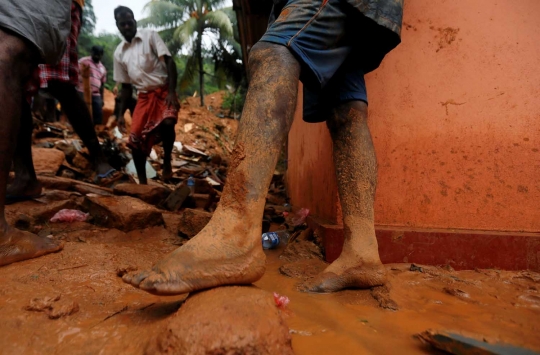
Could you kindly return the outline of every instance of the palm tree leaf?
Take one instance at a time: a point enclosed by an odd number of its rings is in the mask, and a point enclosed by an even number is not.
[[[196,56],[192,55],[193,56],[189,56],[185,69],[179,82],[179,86],[180,90],[183,90],[187,88],[194,81],[198,74],[198,65]]]
[[[191,17],[175,29],[174,37],[183,45],[191,45],[191,40],[197,32],[198,28],[198,21],[195,17]]]
[[[203,19],[205,22],[205,27],[210,28],[216,29],[221,34],[225,37],[233,35],[233,29],[231,21],[228,15],[224,11],[220,10],[214,10],[204,15]]]

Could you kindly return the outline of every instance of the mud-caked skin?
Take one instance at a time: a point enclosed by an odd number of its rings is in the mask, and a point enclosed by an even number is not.
[[[229,284],[249,284],[261,278],[265,270],[265,259],[261,244],[261,221],[268,187],[281,150],[292,123],[297,100],[300,65],[287,48],[276,44],[260,42],[251,49],[249,63],[250,85],[235,148],[233,152],[227,184],[224,189],[219,207],[206,227],[186,244],[167,256],[150,270],[133,272],[123,276],[124,281],[151,293],[165,295],[179,294]],[[364,288],[384,284],[387,275],[379,259],[373,224],[373,202],[376,183],[376,160],[367,122],[366,103],[355,101],[337,107],[328,121],[334,143],[337,176],[343,209],[346,240],[343,255],[305,287],[306,291],[317,292],[331,292],[351,287]]]
[[[0,114],[0,247],[0,266],[36,257],[63,249],[61,245],[49,239],[18,230],[7,225],[5,217],[5,207],[7,180],[10,168],[12,163],[23,110],[29,110],[24,98],[24,88],[38,60],[38,54],[35,48],[26,41],[15,35],[11,32],[7,32],[0,28],[0,106],[2,110]]]

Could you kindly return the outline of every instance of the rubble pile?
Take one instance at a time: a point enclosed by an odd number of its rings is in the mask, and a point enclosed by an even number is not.
[[[168,230],[172,216],[178,215],[174,224],[175,234],[184,239],[193,238],[208,222],[220,199],[224,184],[227,180],[227,171],[239,121],[226,118],[221,110],[223,92],[206,96],[207,107],[200,107],[198,98],[189,98],[183,101],[176,128],[176,140],[173,151],[173,177],[166,181],[162,181],[163,148],[159,145],[154,147],[147,162],[148,185],[139,185],[130,150],[127,146],[128,134],[121,134],[117,127],[114,112],[114,95],[106,90],[105,98],[104,119],[107,125],[97,125],[96,129],[100,143],[109,162],[121,174],[113,180],[98,181],[87,149],[63,116],[59,122],[44,122],[39,115],[34,115],[34,127],[32,152],[38,178],[44,189],[43,195],[28,203],[40,204],[35,209],[39,216],[34,216],[32,209],[22,217],[18,215],[12,220],[25,230],[36,231],[35,224],[42,224],[63,209],[89,214],[86,222],[102,227],[127,231],[165,224]],[[270,225],[285,223],[284,213],[291,211],[286,196],[283,172],[276,171],[269,191],[263,224],[265,232],[270,229]],[[126,121],[129,126],[130,118],[126,112]]]

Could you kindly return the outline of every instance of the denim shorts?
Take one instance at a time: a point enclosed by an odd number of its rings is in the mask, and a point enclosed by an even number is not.
[[[300,78],[304,85],[304,120],[308,122],[324,122],[329,116],[333,108],[344,102],[358,100],[367,102],[367,94],[363,71],[359,59],[361,49],[354,45],[355,25],[359,15],[345,0],[288,0],[277,18],[271,17],[267,31],[260,41],[273,43],[285,46],[294,54],[301,64],[302,69]]]

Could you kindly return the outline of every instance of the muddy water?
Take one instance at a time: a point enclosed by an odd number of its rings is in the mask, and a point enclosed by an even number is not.
[[[166,253],[176,248],[176,237],[164,228],[153,228],[127,234],[116,230],[96,229],[89,225],[54,227],[53,234],[66,242],[65,250],[60,253],[0,268],[0,354],[42,354],[46,353],[73,354],[142,354],[150,340],[155,339],[168,317],[179,309],[185,296],[159,297],[150,295],[124,284],[116,274],[118,269],[130,266],[147,267]],[[280,250],[268,252],[268,271],[256,285],[263,289],[288,296],[291,300],[286,315],[292,335],[295,354],[413,354],[432,353],[412,336],[427,329],[456,330],[493,341],[497,340],[540,350],[540,275],[532,273],[515,273],[487,270],[454,272],[435,268],[426,268],[423,273],[407,271],[410,265],[389,265],[391,286],[388,296],[399,306],[399,311],[391,311],[380,308],[370,291],[349,291],[325,295],[304,294],[295,290],[301,280],[282,276],[278,269],[285,262],[278,258]],[[57,304],[75,302],[79,308],[78,312],[52,321],[45,312],[25,311],[33,298],[53,297],[62,295]]]

